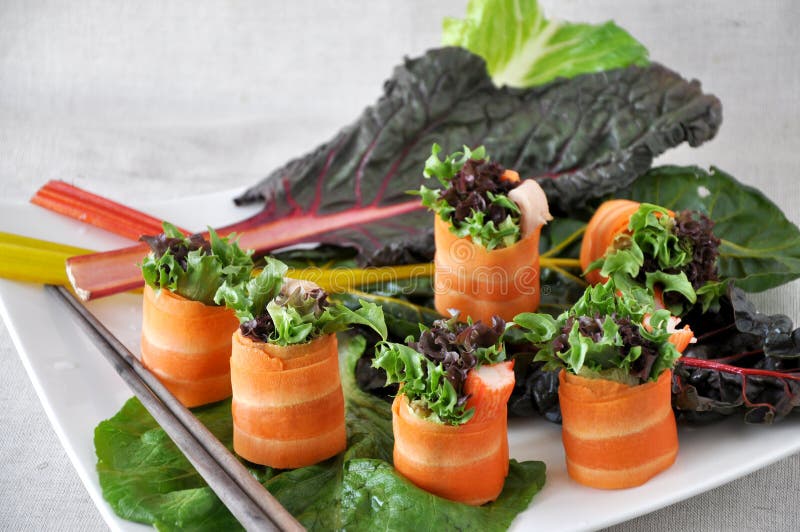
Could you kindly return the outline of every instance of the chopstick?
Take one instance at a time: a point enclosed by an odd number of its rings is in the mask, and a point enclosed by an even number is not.
[[[62,286],[46,285],[45,289],[63,302],[78,320],[80,325],[145,407],[166,432],[226,506],[247,530],[279,530],[290,531],[305,530],[302,526],[251,474],[189,410],[181,404],[141,362],[70,292]]]

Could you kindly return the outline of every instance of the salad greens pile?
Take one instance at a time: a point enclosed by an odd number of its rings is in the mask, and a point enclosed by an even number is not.
[[[224,284],[234,284],[242,282],[249,278],[253,269],[252,251],[243,251],[235,241],[235,234],[225,238],[220,238],[213,229],[209,228],[210,242],[198,234],[187,237],[175,226],[165,221],[163,225],[164,232],[156,236],[144,236],[140,239],[147,243],[152,251],[142,262],[141,267],[143,278],[148,285],[157,290],[165,288],[188,299],[210,305],[215,304],[215,293]]]
[[[387,338],[387,331],[381,306],[364,300],[360,300],[360,308],[353,310],[342,304],[332,304],[327,300],[328,294],[317,286],[284,278],[289,266],[273,258],[265,258],[266,264],[259,274],[248,280],[236,283],[225,282],[219,289],[214,298],[215,303],[222,303],[234,310],[241,323],[240,328],[243,335],[257,341],[266,342],[283,346],[307,342],[320,336],[346,330],[352,325],[359,324],[371,328],[383,338]]]
[[[497,163],[489,161],[483,145],[472,151],[466,146],[460,151],[447,155],[443,161],[438,158],[441,148],[438,144],[433,144],[431,155],[426,162],[423,174],[426,179],[436,177],[444,189],[432,189],[422,185],[417,193],[421,196],[423,205],[434,212],[449,225],[450,231],[460,237],[470,237],[472,242],[489,250],[511,246],[520,239],[520,209],[507,195],[520,184],[501,179],[505,169]]]
[[[601,378],[631,385],[657,380],[664,370],[672,368],[681,355],[669,340],[671,334],[669,330],[670,312],[664,309],[653,311],[652,298],[644,291],[636,287],[620,292],[612,280],[587,288],[583,296],[569,309],[556,318],[548,314],[523,313],[515,317],[514,323],[522,329],[524,338],[535,346],[538,351],[533,361],[545,363],[545,370],[557,370],[563,367],[574,374],[592,378]]]
[[[652,292],[657,284],[663,291],[665,304],[674,315],[680,315],[689,310],[699,299],[704,310],[711,307],[725,291],[725,284],[719,281],[717,268],[718,248],[720,241],[713,233],[713,222],[704,214],[687,210],[676,213],[674,218],[669,210],[653,204],[643,203],[631,217],[628,227],[629,233],[618,235],[612,244],[613,250],[589,265],[588,270],[599,268],[602,276],[613,279],[617,288],[624,291],[643,286]]]
[[[491,326],[482,322],[470,323],[458,322],[457,317],[435,320],[431,327],[420,325],[420,335],[416,342],[412,336],[406,338],[405,344],[388,342],[382,342],[377,345],[373,366],[386,371],[386,385],[402,383],[403,394],[408,398],[412,408],[418,416],[435,423],[455,425],[466,423],[474,414],[474,408],[466,409],[467,396],[463,388],[469,371],[484,364],[493,364],[506,359],[501,340],[505,331],[505,322],[495,315]]]
[[[348,447],[344,453],[316,465],[292,470],[277,470],[244,462],[253,475],[309,530],[375,530],[450,529],[490,531],[505,530],[517,514],[525,509],[545,483],[545,464],[536,461],[511,462],[503,492],[495,502],[479,507],[473,507],[439,498],[416,487],[395,472],[391,464],[393,442],[389,404],[360,390],[354,380],[354,366],[367,345],[363,337],[340,335],[339,340],[348,432]],[[95,430],[94,441],[98,459],[97,470],[103,495],[119,517],[156,526],[159,530],[240,530],[241,526],[207,485],[185,457],[137,399],[133,398],[113,417],[99,424]],[[193,409],[193,413],[228,449],[232,450],[232,422],[230,400]]]

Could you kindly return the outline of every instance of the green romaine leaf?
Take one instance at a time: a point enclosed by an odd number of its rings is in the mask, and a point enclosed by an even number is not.
[[[638,201],[654,203],[673,210],[690,209],[706,213],[715,223],[714,232],[721,240],[719,262],[720,277],[724,280],[732,279],[739,288],[752,292],[762,291],[783,284],[800,277],[800,231],[796,225],[787,219],[780,209],[759,190],[741,183],[725,172],[713,167],[708,171],[695,167],[664,166],[655,168],[635,181],[631,187],[618,195]]]
[[[497,86],[529,87],[539,85],[560,77],[570,78],[582,73],[597,72],[635,65],[646,65],[648,61],[648,50],[624,30],[610,21],[600,25],[579,24],[546,19],[542,10],[536,0],[470,0],[464,20],[445,18],[443,25],[443,44],[463,47],[484,58],[493,80]]]

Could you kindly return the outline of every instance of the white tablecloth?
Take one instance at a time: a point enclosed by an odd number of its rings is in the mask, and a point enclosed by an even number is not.
[[[250,184],[287,159],[304,153],[347,123],[380,94],[382,82],[404,55],[415,55],[438,44],[443,15],[462,16],[464,1],[286,2],[147,2],[91,0],[79,3],[7,0],[0,4],[0,193],[4,199],[24,201],[47,179],[62,179],[133,205],[152,195],[170,198]],[[550,15],[570,20],[601,21],[612,17],[648,47],[652,57],[688,77],[696,77],[724,103],[724,123],[718,138],[697,151],[682,146],[659,161],[720,167],[766,192],[796,224],[800,219],[800,191],[795,180],[800,167],[800,5],[790,0],[737,2],[722,1],[551,0],[544,3]],[[0,331],[0,425],[4,426],[0,446],[0,528],[19,530],[101,530],[105,527],[55,437],[18,359],[5,326]],[[617,530],[800,530],[800,454],[722,487],[613,528]],[[754,298],[763,310],[800,318],[800,287],[796,283]]]

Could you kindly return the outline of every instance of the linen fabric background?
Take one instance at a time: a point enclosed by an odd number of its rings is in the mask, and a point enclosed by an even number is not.
[[[467,0],[414,1],[279,1],[144,2],[127,0],[75,2],[4,0],[0,3],[0,195],[5,200],[24,202],[48,179],[62,179],[134,206],[148,198],[170,199],[251,184],[288,159],[305,153],[353,119],[380,95],[383,82],[405,55],[415,56],[439,44],[442,17],[464,15]],[[794,223],[800,222],[800,191],[796,177],[800,168],[800,60],[800,3],[784,1],[542,0],[548,16],[575,21],[599,22],[612,18],[647,46],[653,58],[689,78],[696,78],[723,102],[724,121],[718,138],[697,150],[684,146],[661,157],[659,163],[715,165],[756,186],[777,203]],[[0,424],[4,429],[0,444],[0,528],[19,530],[102,530],[106,528],[52,430],[12,344],[8,329],[0,327]],[[612,530],[800,530],[800,455],[795,455],[725,486],[617,526]],[[800,320],[800,287],[797,282],[753,298],[764,312],[781,312]]]

